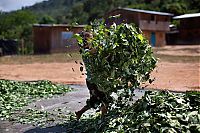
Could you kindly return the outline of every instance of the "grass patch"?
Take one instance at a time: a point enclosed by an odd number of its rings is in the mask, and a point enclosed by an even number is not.
[[[170,55],[158,54],[156,54],[154,55],[162,61],[174,63],[199,63],[200,61],[200,56],[184,56]]]
[[[18,55],[8,56],[4,56],[0,57],[0,64],[23,64],[40,63],[63,63],[72,61],[76,60],[80,60],[82,59],[80,54],[77,52],[74,52],[70,53],[64,53],[52,54],[36,55]]]

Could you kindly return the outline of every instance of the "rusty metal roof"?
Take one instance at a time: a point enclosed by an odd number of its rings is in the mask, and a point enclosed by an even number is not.
[[[173,17],[173,19],[182,19],[187,18],[200,17],[200,13],[193,13],[191,14],[186,14],[178,16]]]
[[[138,12],[150,14],[163,15],[169,16],[173,16],[173,14],[169,13],[161,12],[146,10],[137,9],[129,8],[117,8],[120,9],[129,11]]]

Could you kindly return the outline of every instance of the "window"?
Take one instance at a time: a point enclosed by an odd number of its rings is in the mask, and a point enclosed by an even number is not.
[[[155,15],[151,15],[151,21],[155,21]]]
[[[61,35],[62,39],[61,37],[62,41],[62,45],[66,47],[70,47],[74,45],[76,43],[76,39],[71,37],[73,37],[73,32],[62,32]]]
[[[62,32],[62,40],[64,40],[72,38],[73,34],[73,32]]]

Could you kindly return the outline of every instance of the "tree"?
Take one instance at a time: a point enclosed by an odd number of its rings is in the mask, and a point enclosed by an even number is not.
[[[71,18],[70,23],[75,22],[82,23],[80,24],[87,23],[88,17],[88,13],[85,12],[84,8],[84,4],[80,2],[78,3],[76,3],[72,8],[70,14],[71,12]]]
[[[187,13],[187,5],[184,3],[180,3],[176,2],[178,3],[173,3],[167,4],[161,7],[163,8],[160,8],[164,11],[172,13],[175,15],[179,15]]]
[[[0,38],[7,39],[13,39],[18,40],[18,42],[22,47],[22,42],[23,44],[23,46],[26,51],[25,53],[32,50],[29,48],[31,48],[33,44],[32,43],[32,24],[36,23],[37,22],[37,18],[36,17],[32,12],[23,10],[19,10],[19,11],[8,13],[2,14],[0,17]]]
[[[45,15],[39,20],[39,24],[54,24],[56,22],[55,19],[54,20],[51,16],[47,15]]]
[[[190,0],[189,5],[191,7],[189,7],[192,12],[200,12],[200,1],[198,0]]]

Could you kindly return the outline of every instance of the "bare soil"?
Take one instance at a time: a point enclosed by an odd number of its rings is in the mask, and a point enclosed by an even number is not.
[[[72,60],[65,62],[47,62],[43,63],[39,62],[33,62],[26,64],[5,63],[5,64],[1,62],[0,67],[0,79],[18,80],[22,81],[45,80],[49,80],[57,83],[74,84],[85,84],[85,77],[79,70],[80,65],[76,63]],[[186,62],[176,61],[171,62],[167,60],[163,60],[161,59],[158,63],[156,68],[152,74],[152,77],[155,77],[155,81],[150,85],[146,88],[161,89],[165,89],[175,91],[197,90],[200,91],[200,61],[190,62]],[[164,55],[176,56],[179,55],[180,57],[183,55],[189,57],[195,56],[198,60],[200,56],[198,51],[200,51],[199,46],[177,46],[173,47],[156,48],[155,52]]]

